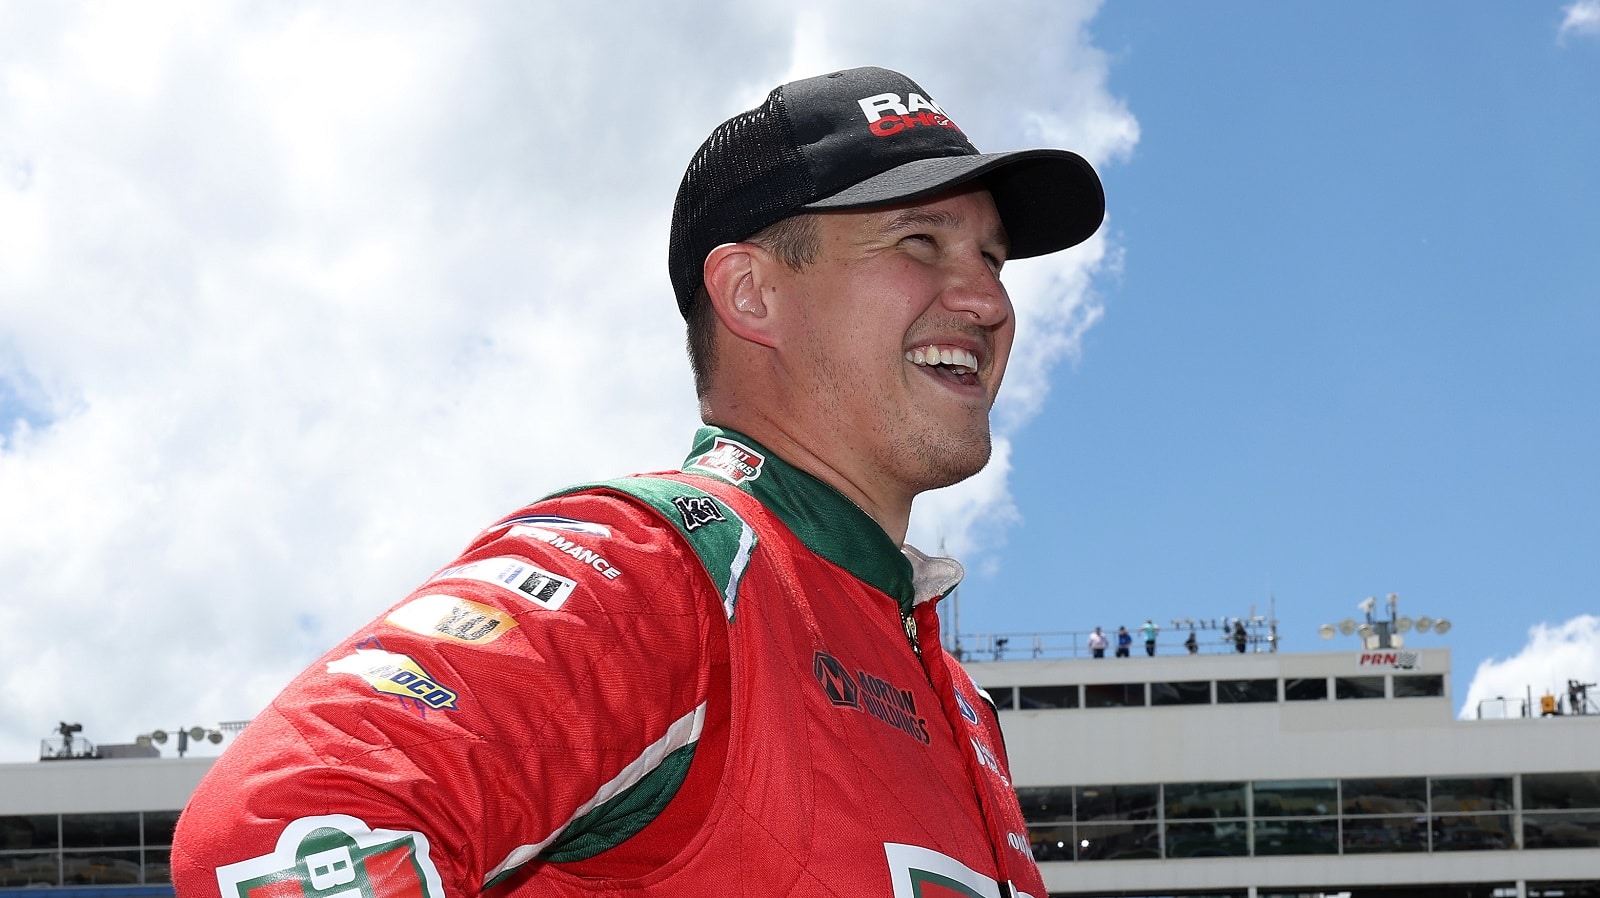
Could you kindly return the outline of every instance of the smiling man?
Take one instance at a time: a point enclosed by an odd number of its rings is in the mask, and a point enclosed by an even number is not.
[[[959,583],[961,566],[903,545],[913,498],[976,474],[990,458],[989,417],[1014,339],[1015,315],[999,275],[1007,259],[1059,251],[1089,238],[1104,215],[1100,182],[1084,159],[1061,149],[981,155],[924,89],[898,73],[867,67],[794,82],[717,128],[689,164],[674,209],[668,265],[688,339],[704,423],[683,469],[575,487],[515,512],[481,533],[458,559],[306,671],[236,739],[196,792],[180,823],[172,856],[180,896],[436,898],[446,895],[891,895],[1044,896],[991,707],[940,642],[935,604]]]

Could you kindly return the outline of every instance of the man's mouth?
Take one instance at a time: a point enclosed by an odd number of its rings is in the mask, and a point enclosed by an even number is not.
[[[959,347],[934,345],[930,344],[912,348],[905,353],[905,359],[916,366],[940,369],[952,376],[959,382],[969,384],[976,384],[975,376],[979,363],[978,358],[973,352]]]

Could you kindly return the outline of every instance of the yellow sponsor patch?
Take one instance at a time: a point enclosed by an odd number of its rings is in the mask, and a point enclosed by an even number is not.
[[[456,710],[458,693],[435,680],[411,657],[378,649],[357,649],[353,655],[328,663],[327,670],[331,673],[345,673],[361,677],[378,692],[418,702],[436,710]]]
[[[447,594],[428,594],[411,601],[392,612],[386,619],[390,624],[421,635],[476,645],[490,643],[518,626],[511,615],[497,608]]]

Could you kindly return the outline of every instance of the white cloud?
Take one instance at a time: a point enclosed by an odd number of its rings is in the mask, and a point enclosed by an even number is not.
[[[1590,683],[1600,682],[1600,616],[1581,615],[1559,624],[1540,623],[1529,629],[1527,642],[1517,654],[1503,659],[1490,658],[1478,666],[1459,713],[1463,719],[1478,716],[1480,702],[1489,701],[1483,716],[1501,716],[1499,698],[1507,700],[1508,713],[1516,714],[1531,694],[1533,713],[1538,713],[1540,697],[1547,693],[1560,697],[1566,696],[1568,680]],[[1591,690],[1591,700],[1600,702],[1600,690]]]
[[[874,62],[910,72],[988,149],[1056,139],[1102,163],[1130,151],[1138,126],[1106,90],[1106,63],[1084,32],[1095,5],[1037,1],[1002,18],[976,6],[929,7],[908,18],[904,5],[855,0],[792,11],[708,0],[691,16],[679,5],[640,4],[619,29],[615,11],[570,4],[170,4],[0,6],[0,606],[0,762],[29,760],[59,719],[80,720],[99,742],[130,741],[138,732],[250,716],[297,670],[439,566],[490,518],[563,483],[678,464],[696,418],[678,319],[664,270],[667,217],[683,164],[712,126],[790,75]],[[919,507],[918,533],[943,533],[952,549],[993,545],[972,532],[1008,520],[1008,437],[1041,407],[1050,373],[1099,314],[1090,285],[1112,250],[1102,236],[1078,253],[1018,265],[1012,287],[1023,326],[991,470]]]
[[[1577,0],[1565,7],[1563,20],[1558,30],[1558,41],[1564,41],[1568,35],[1591,36],[1600,36],[1600,0]]]

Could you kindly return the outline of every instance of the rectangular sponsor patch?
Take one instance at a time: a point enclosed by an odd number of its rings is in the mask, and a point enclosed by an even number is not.
[[[543,608],[550,610],[558,610],[575,588],[576,582],[538,567],[524,560],[512,557],[501,556],[467,563],[443,570],[430,579],[430,583],[453,579],[469,579],[498,585]]]

